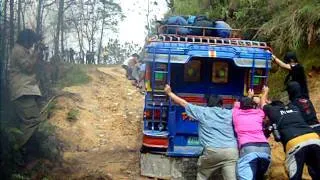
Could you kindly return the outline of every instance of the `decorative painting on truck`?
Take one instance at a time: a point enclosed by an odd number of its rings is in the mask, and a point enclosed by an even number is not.
[[[212,82],[215,83],[228,83],[228,74],[229,70],[228,63],[226,62],[214,62],[212,68]]]
[[[187,82],[198,82],[200,81],[201,69],[201,61],[199,60],[193,60],[184,65],[184,81]]]

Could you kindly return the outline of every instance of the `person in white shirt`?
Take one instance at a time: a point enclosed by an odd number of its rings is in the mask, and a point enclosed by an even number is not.
[[[133,80],[135,78],[132,75],[132,70],[135,66],[139,58],[140,58],[138,54],[135,53],[132,55],[123,62],[122,66],[126,71],[126,76],[129,80]]]

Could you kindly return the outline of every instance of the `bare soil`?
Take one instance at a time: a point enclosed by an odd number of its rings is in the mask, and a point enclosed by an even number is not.
[[[80,100],[75,100],[70,98],[62,97],[58,99],[57,108],[50,121],[56,127],[56,132],[59,139],[62,142],[64,163],[62,169],[55,172],[57,176],[63,176],[64,179],[139,179],[139,152],[141,145],[141,129],[143,109],[143,97],[135,87],[125,78],[123,70],[119,67],[110,67],[106,68],[89,68],[88,73],[92,79],[90,83],[85,85],[68,87],[63,90],[80,95]],[[68,113],[72,110],[79,111],[74,121],[67,121]]]

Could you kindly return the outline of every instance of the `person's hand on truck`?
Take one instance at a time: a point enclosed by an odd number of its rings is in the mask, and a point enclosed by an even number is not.
[[[167,84],[166,83],[164,90],[167,95],[169,95],[170,92],[172,92],[171,87]]]
[[[164,89],[165,92],[173,101],[181,106],[186,107],[188,103],[187,101],[179,97],[172,92],[171,88],[167,83]]]
[[[254,94],[254,90],[253,89],[249,89],[248,92],[248,96],[249,98],[253,98]]]

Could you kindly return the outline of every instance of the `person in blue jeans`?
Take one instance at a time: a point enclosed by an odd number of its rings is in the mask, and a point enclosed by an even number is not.
[[[268,169],[271,159],[271,152],[269,144],[267,139],[263,131],[263,124],[265,115],[264,111],[260,108],[255,108],[260,105],[253,101],[254,92],[251,88],[248,93],[248,97],[243,97],[239,102],[235,102],[233,109],[233,122],[235,131],[237,135],[238,142],[240,150],[240,157],[237,164],[237,175],[239,180],[264,180],[264,175]]]
[[[234,132],[232,122],[232,114],[231,110],[223,108],[222,105],[223,105],[222,98],[218,96],[212,95],[207,99],[207,107],[200,106],[194,105],[177,96],[171,91],[171,87],[167,84],[164,90],[169,97],[171,97],[174,102],[179,105],[185,107],[187,115],[194,119],[198,120],[199,124],[199,139],[200,143],[204,148],[203,154],[199,157],[198,162],[198,167],[197,180],[205,180],[209,179],[212,175],[221,172],[224,180],[236,180],[236,163],[238,159],[238,154],[237,143]]]

